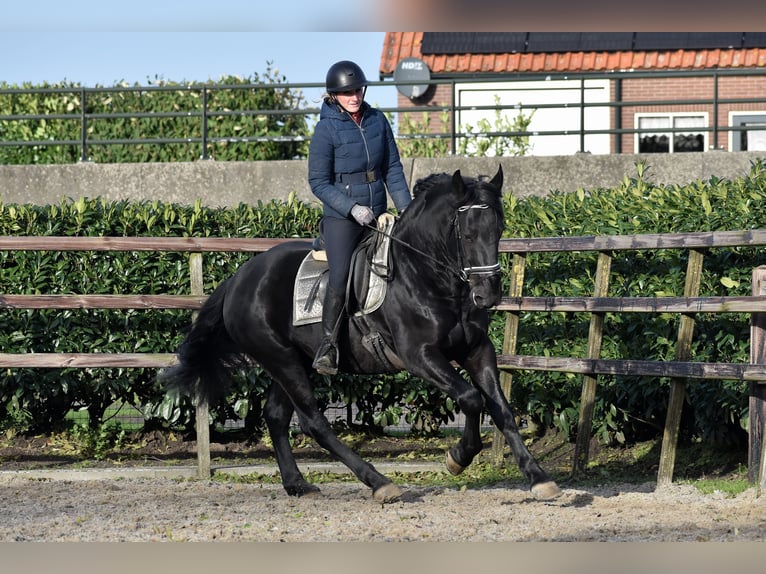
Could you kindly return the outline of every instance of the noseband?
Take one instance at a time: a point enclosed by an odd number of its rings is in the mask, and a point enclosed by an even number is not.
[[[459,207],[453,221],[455,229],[458,246],[458,262],[460,269],[459,277],[464,281],[468,282],[472,276],[484,276],[488,277],[499,274],[501,268],[499,262],[489,265],[484,265],[464,266],[464,256],[463,239],[460,226],[460,220],[459,215],[472,209],[490,209],[490,206],[486,204],[473,204]]]

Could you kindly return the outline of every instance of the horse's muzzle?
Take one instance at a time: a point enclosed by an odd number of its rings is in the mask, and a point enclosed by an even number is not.
[[[471,287],[471,297],[472,301],[476,307],[481,309],[493,307],[499,303],[501,299],[501,274],[498,272],[493,274],[471,275],[469,278],[469,283]]]

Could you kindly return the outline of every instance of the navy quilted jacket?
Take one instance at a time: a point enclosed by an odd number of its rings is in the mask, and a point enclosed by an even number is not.
[[[322,203],[324,216],[346,218],[355,203],[371,207],[376,217],[387,209],[386,187],[397,210],[402,211],[410,204],[411,196],[404,174],[398,151],[389,122],[383,113],[364,101],[361,125],[357,125],[348,113],[335,104],[330,104],[324,101],[320,113],[320,118],[310,142],[308,164],[308,181],[313,193]],[[358,180],[364,177],[364,172],[374,172],[375,181],[369,183]]]

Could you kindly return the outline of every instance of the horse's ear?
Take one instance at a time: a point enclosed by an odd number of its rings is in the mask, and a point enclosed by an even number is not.
[[[456,170],[453,174],[452,179],[452,189],[454,193],[458,200],[462,200],[465,194],[465,183],[461,174],[460,170]]]
[[[490,184],[494,186],[501,193],[503,182],[503,176],[502,165],[498,165],[498,170],[496,174],[490,182]]]

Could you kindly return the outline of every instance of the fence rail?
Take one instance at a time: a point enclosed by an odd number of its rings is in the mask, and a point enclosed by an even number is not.
[[[699,297],[698,293],[704,250],[714,247],[766,246],[766,231],[749,231],[552,238],[502,239],[499,251],[513,255],[510,291],[495,309],[506,314],[506,325],[502,351],[497,358],[506,394],[510,393],[512,371],[520,369],[569,372],[583,375],[583,389],[573,472],[587,462],[591,423],[598,375],[625,375],[672,378],[671,393],[657,484],[671,482],[686,380],[690,378],[742,380],[750,382],[750,414],[749,479],[754,482],[763,476],[764,457],[762,453],[766,408],[766,266],[753,270],[753,296]],[[53,309],[93,308],[116,309],[198,309],[207,298],[202,292],[202,253],[233,251],[258,253],[291,239],[112,237],[16,237],[0,237],[0,250],[79,251],[181,251],[190,253],[190,295],[90,295],[84,294],[0,295],[0,308]],[[614,252],[643,249],[681,249],[690,251],[684,297],[606,297],[611,259]],[[604,313],[677,313],[681,315],[677,349],[677,361],[664,362],[635,359],[609,360],[599,358]],[[599,252],[594,293],[586,297],[524,297],[522,293],[527,254],[553,251],[595,251]],[[550,357],[520,356],[515,353],[521,311],[547,313],[558,311],[586,312],[591,314],[587,357]],[[752,314],[751,359],[749,364],[688,362],[695,313],[739,313]],[[0,353],[0,368],[123,367],[161,368],[174,364],[176,356],[168,353],[34,353],[20,354]],[[210,476],[210,457],[206,425],[197,425],[199,476]],[[496,436],[493,445],[496,457],[502,457],[501,437]],[[207,412],[198,412],[198,421],[207,420]]]

